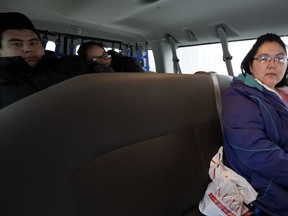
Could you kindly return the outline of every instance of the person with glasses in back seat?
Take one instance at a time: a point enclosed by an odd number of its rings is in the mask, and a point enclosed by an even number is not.
[[[131,57],[125,56],[114,51],[110,50],[107,53],[102,43],[97,42],[93,41],[82,43],[78,50],[78,55],[84,59],[91,65],[95,68],[95,72],[142,72],[144,71],[140,65],[135,59]],[[106,70],[103,68],[95,66],[96,65],[101,65],[106,67]]]
[[[257,199],[253,203],[255,215],[288,216],[288,106],[287,83],[287,55],[286,46],[278,35],[269,33],[259,37],[242,62],[241,66],[242,72],[238,77],[234,79],[229,88],[224,91],[222,98],[222,118],[224,137],[224,153],[226,165],[231,168],[246,179],[258,193]]]
[[[39,34],[28,17],[21,13],[15,12],[6,12],[4,13],[0,13],[0,68],[0,109],[5,107],[17,101],[43,89],[72,77],[89,72],[86,62],[81,58],[75,55],[73,56],[67,56],[60,58],[55,58],[54,55],[46,54],[44,48],[41,43]]]

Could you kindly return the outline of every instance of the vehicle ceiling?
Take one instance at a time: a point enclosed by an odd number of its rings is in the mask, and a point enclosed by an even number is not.
[[[120,40],[124,42],[136,42],[164,40],[167,34],[172,35],[177,41],[179,45],[199,44],[208,43],[219,42],[216,29],[219,25],[225,27],[229,42],[230,41],[253,38],[265,33],[271,32],[283,35],[287,35],[288,29],[288,13],[287,8],[288,4],[288,0],[174,0],[1,0],[0,7],[1,12],[15,11],[22,12],[32,19],[33,22],[38,29],[70,34],[78,34],[81,29],[81,36],[86,36],[116,40]]]

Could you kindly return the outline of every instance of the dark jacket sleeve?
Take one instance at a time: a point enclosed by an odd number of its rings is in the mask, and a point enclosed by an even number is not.
[[[53,69],[58,73],[63,74],[71,74],[71,76],[77,75],[84,74],[88,72],[88,67],[86,61],[78,56],[74,55],[75,56],[67,56],[59,58],[56,58],[55,64]]]
[[[135,58],[124,56],[114,56],[116,57],[112,57],[112,61],[111,65],[116,72],[144,72],[144,71],[141,66],[137,61]]]
[[[128,65],[127,67],[127,71],[130,72],[142,72],[144,71],[141,66],[137,61],[136,59],[132,58],[131,57],[127,64]]]
[[[109,66],[108,67],[104,65],[94,62],[88,64],[89,69],[89,73],[106,73],[115,72],[113,68]]]
[[[84,74],[88,73],[88,66],[85,60],[84,60],[78,56],[66,56],[64,57],[58,58],[50,57],[44,58],[42,62],[35,68],[35,72],[33,77],[31,77],[32,82],[36,85],[37,85],[39,89],[43,89],[73,77]]]

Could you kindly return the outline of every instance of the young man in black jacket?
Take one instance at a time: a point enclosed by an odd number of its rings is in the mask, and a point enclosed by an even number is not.
[[[6,13],[0,13],[0,20],[2,20],[0,24],[0,109],[1,109],[17,101],[43,89],[72,77],[83,74],[88,72],[88,68],[86,62],[81,58],[77,56],[68,56],[60,58],[55,58],[53,54],[45,54],[45,51],[41,43],[39,34],[30,20],[24,14],[13,12],[8,12]]]

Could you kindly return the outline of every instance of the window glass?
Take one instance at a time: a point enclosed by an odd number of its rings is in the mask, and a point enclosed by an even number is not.
[[[45,51],[46,50],[55,51],[56,46],[55,42],[51,41],[48,41],[46,45]]]
[[[75,49],[75,54],[78,55],[78,51],[80,47],[80,45],[77,45]]]
[[[288,47],[288,36],[283,37],[281,38],[286,45],[286,49],[288,49],[287,45]]]
[[[220,74],[228,74],[225,62],[223,60],[223,53],[222,48],[220,43],[212,44],[196,46],[185,47],[181,47],[177,49],[177,53],[179,60],[180,66],[183,74],[188,73],[194,73],[197,71],[214,71]],[[233,56],[231,62],[234,74],[236,76],[241,73],[240,67],[241,63],[245,56],[252,47],[256,40],[244,40],[246,41],[229,42],[228,46],[230,54]],[[288,37],[282,37],[282,39],[287,46],[288,43]]]
[[[154,55],[152,50],[148,50],[148,55],[149,67],[149,71],[153,71],[156,72],[156,68],[155,64]]]
[[[223,53],[222,48],[220,43],[212,44],[196,46],[186,47],[182,47],[177,49],[177,53],[179,60],[180,66],[183,74],[188,73],[193,73],[197,71],[214,71],[220,74],[228,74],[225,62],[223,60]],[[252,41],[230,42],[228,46],[229,46],[229,51],[232,56],[231,64],[233,69],[234,75],[240,74],[240,65],[242,60],[253,44],[255,40]]]

